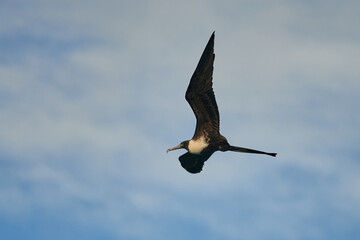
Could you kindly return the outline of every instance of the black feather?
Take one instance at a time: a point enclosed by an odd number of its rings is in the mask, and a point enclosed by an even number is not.
[[[197,155],[199,154],[192,154],[188,152],[179,157],[179,161],[180,161],[182,167],[188,171],[189,173],[193,173],[193,174],[201,172],[204,165],[204,162],[209,159],[212,154],[213,153],[208,153]]]
[[[197,66],[193,74],[188,87],[186,93],[185,97],[192,109],[195,115],[197,120],[196,129],[194,134],[193,139],[197,139],[202,135],[204,131],[211,131],[212,134],[219,134],[219,113],[213,89],[213,65],[215,56],[214,51],[214,32],[206,46],[201,57]]]

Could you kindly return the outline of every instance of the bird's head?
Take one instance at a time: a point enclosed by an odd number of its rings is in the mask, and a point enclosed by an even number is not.
[[[181,142],[179,145],[178,145],[172,148],[167,149],[167,152],[183,148],[187,150],[188,150],[188,146],[189,142],[188,140],[186,141]]]

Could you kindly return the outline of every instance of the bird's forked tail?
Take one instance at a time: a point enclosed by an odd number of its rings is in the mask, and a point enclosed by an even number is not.
[[[275,157],[276,157],[277,153],[269,153],[261,151],[245,148],[233,146],[229,146],[229,151],[242,152],[247,153],[260,154],[264,154],[269,155]]]

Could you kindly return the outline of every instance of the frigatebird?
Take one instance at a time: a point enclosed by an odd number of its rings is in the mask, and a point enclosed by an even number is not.
[[[217,151],[230,151],[250,153],[261,154],[265,154],[276,157],[277,153],[270,153],[247,148],[233,146],[229,144],[226,138],[220,134],[219,127],[219,113],[212,85],[213,73],[213,65],[215,56],[214,51],[214,44],[215,32],[213,32],[203,52],[195,71],[192,76],[185,95],[185,98],[190,105],[196,117],[196,128],[192,139],[181,142],[178,146],[168,149],[167,152],[174,150],[183,148],[187,150],[188,152],[180,156],[179,160],[183,168],[193,174],[201,172],[205,161],[209,159],[212,154]]]

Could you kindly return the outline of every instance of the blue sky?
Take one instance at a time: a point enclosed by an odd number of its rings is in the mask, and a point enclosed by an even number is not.
[[[137,1],[20,1],[0,1],[0,232],[4,239],[204,239],[354,239],[360,235],[360,153],[359,149],[360,103],[360,30],[358,26],[360,5],[359,1]],[[202,174],[192,175],[182,169],[177,159],[182,150],[166,154],[166,149],[192,137],[196,120],[184,97],[186,87],[209,37],[215,29],[215,53],[214,88],[220,110],[221,132],[234,145],[278,153],[278,158],[234,153],[216,153],[207,161]]]

